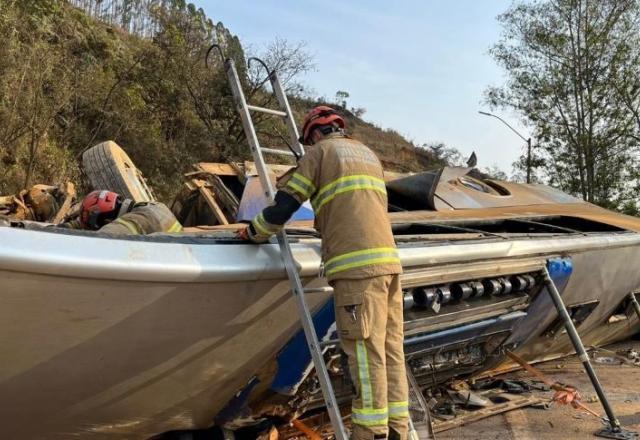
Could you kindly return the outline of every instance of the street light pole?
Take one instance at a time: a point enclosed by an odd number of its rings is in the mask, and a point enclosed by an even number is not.
[[[526,183],[531,183],[532,159],[532,152],[531,137],[526,138],[521,134],[514,128],[503,119],[496,115],[486,112],[482,111],[478,111],[479,114],[495,118],[499,120],[518,136],[527,143],[527,148],[526,171]]]

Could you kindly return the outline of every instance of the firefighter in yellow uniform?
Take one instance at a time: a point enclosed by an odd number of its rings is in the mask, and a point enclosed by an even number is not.
[[[161,232],[170,233],[182,232],[182,227],[173,214],[166,205],[156,202],[142,202],[134,204],[130,211],[117,218],[113,221],[100,228],[98,231],[115,235],[144,235]]]
[[[408,389],[403,348],[403,318],[402,295],[399,276],[402,270],[387,213],[387,197],[382,167],[377,157],[368,147],[344,134],[344,121],[331,107],[321,106],[312,110],[305,119],[301,141],[311,146],[296,168],[279,180],[274,203],[262,211],[240,235],[259,243],[265,241],[280,229],[305,200],[310,199],[315,213],[315,225],[322,236],[322,252],[326,276],[334,289],[336,320],[343,349],[348,356],[351,373],[357,392],[352,404],[353,439],[406,439],[408,435]]]
[[[74,229],[80,229],[95,230],[114,235],[143,235],[160,232],[174,233],[182,231],[182,226],[165,204],[154,202],[146,202],[136,203],[113,192],[104,190],[96,190],[87,195],[82,202],[79,218],[62,226]]]

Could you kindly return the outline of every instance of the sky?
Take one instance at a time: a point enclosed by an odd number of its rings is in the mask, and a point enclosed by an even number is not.
[[[257,53],[277,37],[283,38],[292,43],[305,42],[316,64],[315,71],[300,78],[301,82],[321,96],[333,99],[337,90],[347,91],[350,95],[348,107],[365,107],[364,119],[384,128],[392,128],[417,144],[439,142],[458,149],[466,156],[476,151],[479,167],[496,166],[510,174],[512,164],[523,151],[524,142],[497,119],[479,115],[477,110],[489,110],[482,102],[484,89],[490,85],[500,85],[505,81],[504,73],[489,56],[488,49],[499,39],[501,29],[496,17],[510,6],[511,0],[406,0],[402,1],[356,0],[345,1],[325,0],[319,2],[295,0],[195,0],[195,4],[203,9],[215,22],[220,21],[247,46]],[[506,110],[492,111],[508,121],[526,138],[529,134],[516,115]]]

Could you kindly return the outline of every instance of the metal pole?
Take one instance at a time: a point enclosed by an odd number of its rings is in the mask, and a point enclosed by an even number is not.
[[[532,157],[532,153],[531,138],[527,138],[527,162],[526,183],[529,184],[531,183],[531,172],[532,166],[531,161]]]
[[[512,131],[523,140],[527,143],[527,138],[526,138],[519,132],[503,119],[500,117],[496,115],[486,112],[482,111],[478,111],[478,113],[486,116],[493,117],[499,120],[504,124]]]
[[[490,117],[496,118],[509,128],[513,132],[523,140],[527,143],[526,173],[526,183],[531,183],[532,156],[532,152],[531,137],[526,138],[506,121],[500,117],[491,113],[486,112],[482,111],[478,111],[479,114]]]
[[[410,389],[412,389],[416,396],[417,401],[425,415],[426,423],[428,431],[428,436],[420,440],[435,440],[435,434],[433,431],[433,425],[431,419],[430,410],[425,398],[416,380],[410,365],[407,361],[406,366],[406,370],[407,378]],[[418,438],[417,433],[411,417],[409,417],[411,435],[408,437],[412,440],[414,435]]]
[[[552,300],[558,312],[564,323],[565,328],[589,378],[595,390],[607,416],[610,427],[603,435],[609,433],[614,435],[623,433],[624,432],[609,403],[602,387],[591,364],[587,353],[559,293],[549,273],[548,268],[544,266],[543,271],[544,280]],[[610,437],[614,439],[619,437]]]

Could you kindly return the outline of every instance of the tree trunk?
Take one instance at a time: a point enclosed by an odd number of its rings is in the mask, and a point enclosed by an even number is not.
[[[25,190],[31,186],[31,182],[33,175],[36,161],[38,138],[35,128],[32,128],[31,133],[31,138],[29,148],[29,159],[25,179],[24,186]]]

